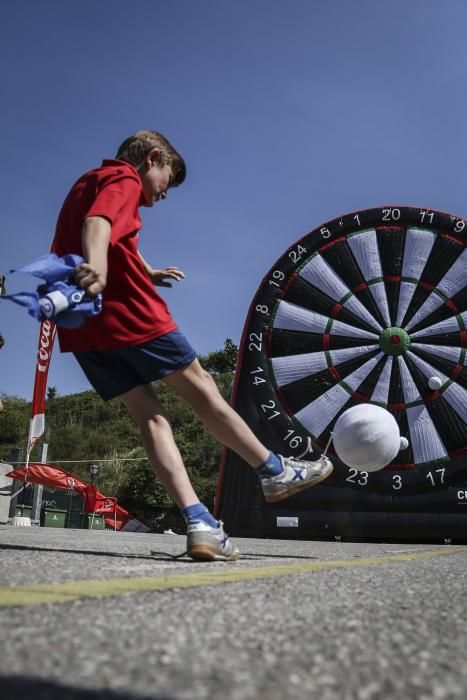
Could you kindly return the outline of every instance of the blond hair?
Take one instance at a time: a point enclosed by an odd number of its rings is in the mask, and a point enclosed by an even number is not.
[[[150,130],[140,130],[133,135],[125,139],[118,149],[116,156],[117,159],[126,161],[135,166],[139,166],[150,151],[156,148],[160,151],[159,164],[162,165],[167,164],[171,166],[174,176],[172,186],[178,186],[183,182],[186,176],[186,166],[184,160],[166,138],[158,132]]]

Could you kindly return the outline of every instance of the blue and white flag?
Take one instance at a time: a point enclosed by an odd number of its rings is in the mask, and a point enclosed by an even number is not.
[[[27,308],[29,314],[41,322],[47,319],[51,319],[59,326],[67,328],[76,328],[82,326],[89,317],[99,314],[102,310],[102,294],[92,297],[73,282],[73,274],[76,267],[85,260],[81,257],[72,253],[61,257],[52,253],[43,256],[28,264],[10,272],[25,272],[45,280],[44,284],[39,285],[36,292],[24,292],[2,296],[2,301],[6,299]]]

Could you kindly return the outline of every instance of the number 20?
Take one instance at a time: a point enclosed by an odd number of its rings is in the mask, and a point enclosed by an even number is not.
[[[399,220],[401,215],[400,209],[396,208],[392,209],[388,208],[390,209],[383,209],[382,212],[383,213],[382,220],[386,222]]]

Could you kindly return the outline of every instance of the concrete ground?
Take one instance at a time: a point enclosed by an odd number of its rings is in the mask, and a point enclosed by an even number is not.
[[[150,698],[157,700],[281,700],[285,698],[332,700],[419,700],[467,698],[467,548],[457,546],[237,539],[244,558],[235,563],[194,563],[184,557],[172,559],[184,551],[185,539],[179,536],[0,526],[0,697],[4,700],[123,700]]]

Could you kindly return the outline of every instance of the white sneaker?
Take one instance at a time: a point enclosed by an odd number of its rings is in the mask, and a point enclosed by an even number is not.
[[[333,470],[332,462],[327,457],[323,456],[318,461],[305,461],[292,458],[285,458],[278,454],[284,471],[277,475],[260,479],[265,500],[270,503],[280,501],[309,488],[321,482],[331,474]]]
[[[224,530],[222,521],[219,521],[219,528],[214,528],[202,521],[197,521],[188,524],[187,535],[187,550],[188,556],[195,560],[202,561],[233,561],[238,559],[240,555],[238,547],[232,543]]]

